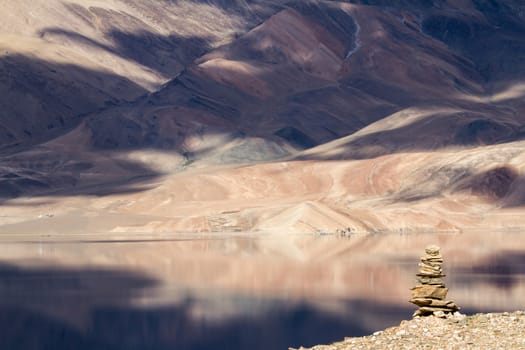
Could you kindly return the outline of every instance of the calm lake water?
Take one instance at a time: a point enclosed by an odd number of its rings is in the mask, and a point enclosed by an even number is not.
[[[445,261],[446,283],[450,290],[449,295],[467,313],[525,309],[525,236],[519,232],[473,232],[460,234],[375,235],[346,238],[299,236],[149,237],[134,240],[98,235],[69,237],[65,240],[46,237],[4,237],[0,247],[0,349],[110,349],[114,350],[153,349],[281,349],[332,342],[348,336],[364,335],[409,319],[416,307],[408,303],[420,255],[428,244],[440,244]]]

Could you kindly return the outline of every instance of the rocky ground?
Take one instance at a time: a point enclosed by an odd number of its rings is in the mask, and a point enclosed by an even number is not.
[[[525,349],[525,311],[518,311],[511,313],[500,313],[478,314],[467,316],[457,313],[446,318],[432,317],[416,317],[409,321],[404,321],[398,326],[389,328],[383,331],[379,331],[370,336],[351,338],[329,345],[314,346],[311,350],[389,349]]]

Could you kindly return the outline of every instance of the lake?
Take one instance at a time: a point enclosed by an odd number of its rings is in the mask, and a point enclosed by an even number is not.
[[[525,238],[522,232],[470,232],[458,234],[380,234],[345,237],[298,235],[228,235],[206,236],[178,235],[103,235],[39,236],[3,235],[0,244],[0,349],[74,349],[151,350],[164,349],[284,349],[332,342],[348,336],[366,335],[410,318],[416,307],[408,302],[418,263],[426,244],[441,245],[444,259],[445,282],[450,289],[448,298],[453,300],[467,313],[525,309]]]

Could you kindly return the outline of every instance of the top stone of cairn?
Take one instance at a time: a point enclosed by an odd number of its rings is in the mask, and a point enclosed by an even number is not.
[[[430,245],[425,248],[425,253],[430,256],[433,257],[441,257],[440,254],[440,247],[436,245]]]

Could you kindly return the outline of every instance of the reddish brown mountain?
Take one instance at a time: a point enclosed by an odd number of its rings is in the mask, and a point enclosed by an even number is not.
[[[55,203],[57,225],[68,222],[70,214],[61,205],[83,208],[96,216],[109,212],[125,221],[131,215],[137,220],[134,224],[109,220],[99,230],[172,231],[277,230],[305,231],[349,229],[358,231],[435,229],[448,230],[486,226],[522,227],[522,220],[516,217],[525,198],[523,183],[524,88],[525,7],[517,1],[466,0],[462,1],[200,1],[160,2],[153,6],[137,0],[108,2],[102,7],[97,1],[79,0],[51,5],[37,1],[3,5],[7,14],[0,37],[2,81],[0,132],[0,194],[12,204],[34,195]],[[4,222],[19,225],[32,225],[29,216]],[[84,195],[98,195],[99,199],[93,202]]]

